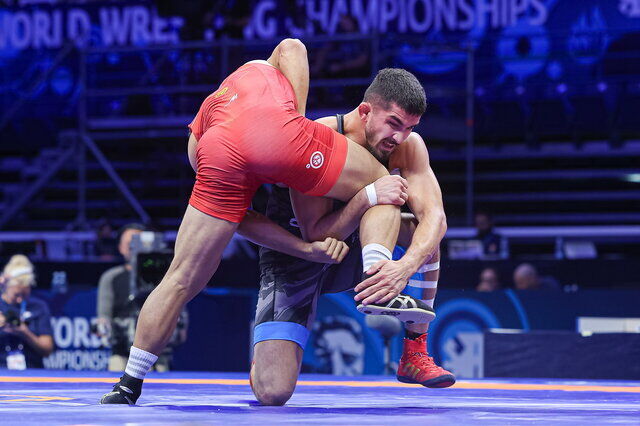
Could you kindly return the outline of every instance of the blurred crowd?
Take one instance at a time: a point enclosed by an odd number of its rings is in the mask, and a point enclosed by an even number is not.
[[[506,243],[503,238],[494,228],[494,223],[492,215],[485,211],[478,211],[475,216],[476,239],[481,242],[482,253],[480,254],[479,258],[489,261],[508,257],[508,252],[505,247]],[[537,268],[532,263],[524,262],[514,268],[511,279],[513,284],[513,288],[517,290],[559,290],[560,286],[558,282],[554,277],[540,274]],[[489,292],[503,289],[509,287],[501,276],[497,268],[493,266],[487,266],[481,271],[478,284],[476,286],[476,290],[482,292]]]

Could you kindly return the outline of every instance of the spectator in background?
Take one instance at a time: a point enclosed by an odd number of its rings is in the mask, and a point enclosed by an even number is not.
[[[350,41],[335,41],[326,43],[316,54],[312,56],[314,60],[310,70],[312,77],[339,78],[371,77],[371,71],[369,53],[370,45],[368,41],[364,40],[352,40]],[[358,25],[354,18],[348,15],[341,15],[336,33],[341,34],[358,34]]]
[[[118,243],[112,226],[110,222],[105,219],[99,226],[97,231],[96,250],[96,256],[105,261],[114,261],[118,255]]]
[[[548,276],[541,277],[535,267],[531,264],[527,263],[520,264],[514,271],[513,278],[517,290],[559,290],[559,285],[555,278]]]
[[[480,292],[490,292],[502,289],[498,274],[495,268],[488,267],[483,269],[480,275],[480,281],[475,289]]]
[[[310,56],[310,71],[311,79],[326,78],[330,79],[349,78],[372,78],[372,74],[370,58],[370,41],[359,39],[327,42]],[[316,93],[318,102],[326,106],[337,105],[344,108],[344,104],[358,104],[362,99],[362,86],[346,84],[333,88],[326,88]],[[351,16],[341,15],[336,34],[348,34],[359,35],[357,22]]]
[[[131,243],[134,235],[139,234],[146,230],[144,225],[136,223],[126,224],[120,231],[118,249],[124,259],[125,263],[107,270],[101,275],[98,286],[97,315],[97,332],[102,337],[109,337],[112,353],[109,359],[108,367],[109,371],[124,371],[135,332],[135,326],[139,307],[132,298],[130,283],[132,271],[131,260]],[[172,346],[186,341],[187,323],[186,311],[182,312],[176,331],[176,335],[172,338],[171,343],[159,358],[154,367],[158,371],[168,371],[171,358]]]
[[[477,231],[476,238],[482,242],[484,254],[486,256],[499,256],[502,242],[502,237],[494,231],[493,227],[494,225],[492,216],[486,212],[478,211],[475,216],[475,226]]]
[[[25,255],[14,255],[4,268],[0,281],[1,294],[0,299],[0,366],[11,369],[43,368],[43,358],[51,354],[54,349],[54,342],[52,336],[51,320],[49,308],[43,300],[31,296],[31,287],[35,285],[35,277],[33,265]]]
[[[218,38],[244,39],[244,29],[250,22],[254,5],[254,1],[238,0],[226,0],[224,1],[214,2],[215,6],[212,12],[212,16],[223,18],[223,25],[218,32]]]

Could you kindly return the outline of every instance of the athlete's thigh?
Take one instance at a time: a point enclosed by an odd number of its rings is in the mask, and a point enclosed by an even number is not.
[[[346,161],[337,181],[325,196],[331,198],[347,201],[351,199],[359,190],[383,176],[389,174],[386,168],[373,157],[366,149],[355,142],[347,138],[347,156]]]
[[[189,205],[184,216],[177,235],[173,259],[167,275],[171,272],[179,271],[185,282],[200,286],[206,284],[217,268],[223,251],[237,228],[238,224],[206,214]]]
[[[247,170],[245,156],[246,152],[239,148],[234,130],[226,126],[214,126],[206,131],[204,135],[197,141],[196,152],[197,173],[189,204],[207,215],[228,221],[238,223],[242,221],[254,195],[261,182],[259,178]]]
[[[312,326],[311,321],[316,299],[320,291],[320,284],[323,272],[329,266],[284,256],[278,260],[274,259],[270,265],[261,265],[261,275],[260,288],[256,310],[254,342],[282,335],[290,336],[290,340],[297,341],[303,348],[309,331]],[[272,323],[276,323],[280,327],[275,327]]]

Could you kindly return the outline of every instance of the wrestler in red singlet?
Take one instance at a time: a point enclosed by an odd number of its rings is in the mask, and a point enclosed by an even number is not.
[[[279,70],[264,61],[246,63],[225,79],[216,92],[206,98],[189,128],[198,141],[196,152],[197,173],[196,180],[189,203],[196,209],[215,217],[238,223],[242,220],[256,190],[263,183],[283,183],[306,194],[320,196],[326,194],[338,180],[346,160],[347,144],[345,137],[326,126],[307,119],[298,113],[293,88],[287,79]]]

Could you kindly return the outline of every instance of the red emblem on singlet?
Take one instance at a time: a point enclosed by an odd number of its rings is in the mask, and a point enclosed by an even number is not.
[[[311,168],[316,169],[320,168],[323,164],[324,162],[324,158],[323,154],[319,151],[316,151],[311,155],[309,164],[306,165],[306,168]]]

